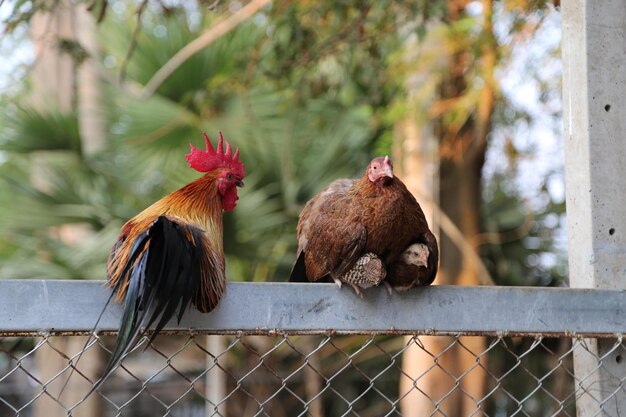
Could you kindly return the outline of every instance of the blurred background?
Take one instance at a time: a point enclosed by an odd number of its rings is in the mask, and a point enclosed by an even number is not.
[[[311,1],[144,0],[140,1],[0,0],[0,272],[0,278],[104,279],[106,258],[122,224],[154,201],[199,176],[184,162],[189,143],[201,146],[203,130],[214,140],[220,131],[240,150],[248,174],[237,208],[225,216],[227,275],[230,281],[286,281],[294,258],[297,217],[306,201],[335,178],[361,176],[369,160],[376,155],[392,155],[397,172],[422,205],[441,245],[441,266],[436,284],[567,286],[561,111],[560,15],[558,1],[529,0]],[[477,357],[456,346],[449,350],[451,372],[460,372]],[[404,352],[404,369],[411,375],[428,359],[409,349]],[[462,342],[473,352],[482,352],[490,341],[475,336]],[[449,397],[449,415],[466,415],[462,399]],[[463,379],[477,395],[486,389],[482,376]],[[445,338],[422,338],[431,352],[449,344]],[[425,385],[446,387],[434,371]],[[567,349],[568,339],[553,340],[553,350]]]

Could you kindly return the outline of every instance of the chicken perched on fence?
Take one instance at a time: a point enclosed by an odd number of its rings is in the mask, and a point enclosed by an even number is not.
[[[378,157],[371,161],[363,177],[359,179],[344,179],[336,180],[309,201],[300,215],[297,232],[298,238],[297,259],[291,273],[290,282],[318,281],[329,278],[339,285],[343,282],[349,283],[360,296],[360,289],[384,282],[389,286],[404,289],[432,283],[436,274],[438,265],[438,250],[436,238],[430,230],[420,206],[404,185],[393,173],[392,161],[387,157]],[[380,259],[384,267],[378,275],[370,274],[366,277],[361,276],[368,266],[361,268],[360,263],[364,262],[363,256],[370,257],[367,264],[377,267],[372,255]],[[416,253],[416,258],[401,255],[413,245],[411,251]]]
[[[437,242],[434,235],[432,233],[423,235],[425,243],[416,243],[409,246],[401,255],[401,259],[390,265],[388,282],[389,286],[398,291],[404,291],[419,286],[426,286],[431,284],[435,277],[437,269],[437,256],[431,259],[431,253],[429,248],[437,248]]]
[[[385,283],[388,290],[395,289],[399,291],[407,290],[416,286],[429,285],[434,277],[428,267],[428,258],[430,253],[426,244],[417,243],[410,246],[404,251],[399,259],[391,265],[391,273],[389,279]],[[362,296],[360,289],[363,289],[378,285],[384,280],[387,275],[387,271],[381,259],[375,254],[368,252],[361,256],[352,268],[337,280],[339,286],[343,282],[347,283],[353,287],[358,295]]]
[[[123,312],[116,344],[101,381],[112,371],[121,359],[138,341],[147,329],[154,325],[151,341],[175,314],[179,322],[190,303],[202,312],[209,312],[216,307],[224,291],[226,283],[223,244],[223,211],[233,210],[238,199],[237,188],[243,186],[245,171],[243,163],[239,159],[239,148],[232,154],[232,149],[221,133],[216,152],[205,132],[206,152],[191,146],[191,152],[185,156],[191,168],[206,174],[200,178],[159,200],[134,217],[124,225],[111,253],[107,266],[108,284],[112,287],[116,300],[124,303]]]
[[[374,253],[368,252],[361,256],[350,270],[346,272],[343,276],[339,277],[338,283],[339,287],[343,281],[351,285],[360,296],[360,289],[379,285],[386,276],[387,272],[382,260],[376,255]]]

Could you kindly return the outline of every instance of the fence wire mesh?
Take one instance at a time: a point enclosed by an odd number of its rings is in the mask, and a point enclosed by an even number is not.
[[[367,336],[251,336],[208,336],[189,333],[185,335],[162,336],[148,347],[145,340],[127,356],[112,376],[91,395],[86,396],[111,350],[112,337],[103,336],[93,337],[84,350],[86,338],[77,336],[8,337],[0,339],[0,416],[89,416],[356,416],[367,417],[412,415],[451,416],[576,416],[576,398],[588,394],[602,406],[624,395],[622,381],[617,381],[617,390],[606,392],[590,383],[601,370],[606,371],[609,353],[622,355],[624,348],[621,338],[612,339],[607,353],[597,359],[597,366],[586,375],[575,375],[572,357],[577,354],[593,355],[592,338],[424,336],[375,335]],[[83,349],[83,355],[60,399],[58,394]]]

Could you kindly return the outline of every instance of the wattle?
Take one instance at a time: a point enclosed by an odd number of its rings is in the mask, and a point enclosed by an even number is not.
[[[223,208],[225,211],[229,211],[233,210],[236,206],[236,202],[238,199],[237,191],[236,187],[233,187],[226,190],[222,197],[222,202]]]

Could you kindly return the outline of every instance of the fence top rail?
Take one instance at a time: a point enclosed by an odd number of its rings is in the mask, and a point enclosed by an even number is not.
[[[213,334],[471,334],[504,336],[523,335],[613,337],[626,333],[626,291],[619,290],[519,287],[469,287],[433,286],[390,295],[382,288],[367,289],[362,300],[348,288],[338,289],[334,284],[243,283],[229,282],[226,293],[216,310],[206,315],[191,309],[179,324],[172,322],[165,329],[169,332],[193,332]],[[0,335],[83,334],[91,330],[110,294],[110,290],[99,281],[49,280],[1,280],[0,285]],[[121,314],[120,305],[111,302],[97,329],[105,334],[117,328]]]

